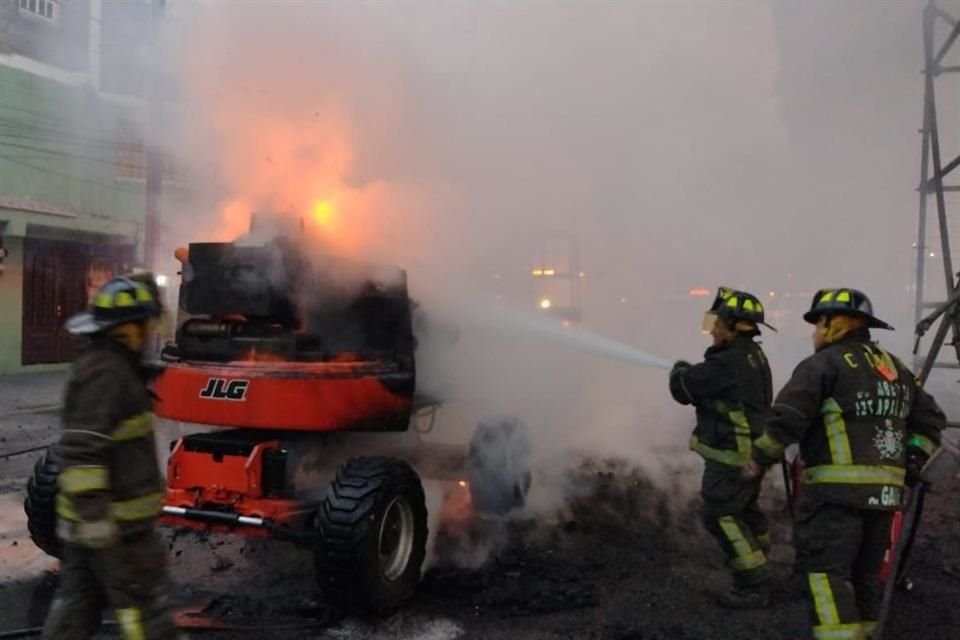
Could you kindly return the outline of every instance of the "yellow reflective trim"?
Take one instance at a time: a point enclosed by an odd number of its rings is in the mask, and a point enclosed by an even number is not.
[[[115,614],[122,633],[123,640],[145,640],[145,634],[142,622],[141,612],[138,608],[130,607],[132,608],[116,609]]]
[[[114,304],[112,299],[108,294],[104,293],[100,293],[95,296],[94,301],[94,306],[108,309],[113,308]]]
[[[808,582],[815,609],[818,619],[822,626],[833,626],[841,624],[840,618],[828,576],[824,573],[810,573],[808,576]]]
[[[736,520],[731,516],[725,516],[717,519],[721,529],[733,548],[736,556],[730,563],[731,567],[739,571],[754,569],[766,564],[766,557],[762,550],[752,548],[749,542],[743,534]]]
[[[905,469],[898,467],[873,465],[820,465],[804,469],[804,482],[808,484],[858,484],[903,486],[905,477]]]
[[[851,464],[853,460],[846,425],[842,415],[842,409],[834,398],[829,398],[824,401],[820,412],[823,417],[831,455],[831,459],[834,464],[841,465]]]
[[[743,304],[743,309],[747,311],[755,311],[754,304],[750,299],[746,299]]]
[[[144,412],[121,421],[119,425],[114,431],[111,436],[114,441],[122,441],[135,439],[143,437],[152,436],[153,432],[153,414],[150,412]]]
[[[157,492],[136,498],[120,501],[115,501],[111,503],[111,511],[114,518],[119,521],[127,521],[142,520],[154,517],[160,513],[162,505],[163,493]]]
[[[737,296],[731,296],[727,299],[726,306],[732,308],[737,308],[739,301]]]
[[[849,291],[844,290],[839,292],[836,297],[836,302],[847,303],[851,303],[851,295]]]
[[[153,302],[153,297],[147,288],[142,286],[138,286],[134,288],[137,301],[142,302]]]
[[[740,467],[744,466],[746,459],[739,451],[723,450],[711,447],[699,441],[696,436],[692,436],[689,444],[689,448],[699,454],[705,459],[736,467]]]
[[[831,290],[824,293],[820,298],[819,303],[824,303],[833,301],[836,292]]]
[[[919,449],[929,456],[933,454],[937,449],[937,445],[930,439],[920,434],[915,433],[910,435],[907,444],[908,447],[914,447]]]
[[[67,468],[62,471],[58,478],[59,487],[63,492],[71,494],[100,490],[106,490],[110,488],[109,471],[105,466],[97,465],[81,465]]]
[[[850,623],[848,624],[826,625],[821,625],[813,627],[813,635],[815,640],[865,640],[870,636],[861,623]]]
[[[75,522],[79,522],[81,519],[78,513],[74,510],[68,497],[62,493],[58,493],[56,497],[56,512],[59,517],[63,519]]]
[[[731,561],[730,566],[736,571],[745,571],[755,569],[766,564],[767,561],[765,553],[761,550],[756,550],[742,557],[737,557]]]
[[[717,520],[724,534],[733,547],[737,556],[745,556],[752,552],[750,544],[743,535],[737,522],[732,516],[723,516]]]
[[[780,458],[783,454],[785,447],[767,433],[765,433],[753,442],[753,446],[760,450],[769,457],[775,459]]]
[[[127,291],[121,291],[115,294],[113,302],[116,307],[132,307],[136,305],[136,302],[133,296]]]
[[[752,449],[752,440],[749,423],[744,412],[739,410],[729,412],[728,417],[734,426],[735,437],[738,451],[745,459],[749,457]]]

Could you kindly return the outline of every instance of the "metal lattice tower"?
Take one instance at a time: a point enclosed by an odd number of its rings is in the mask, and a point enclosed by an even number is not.
[[[919,216],[916,265],[915,310],[917,326],[917,339],[914,351],[916,359],[914,364],[920,378],[925,381],[933,368],[960,369],[960,293],[951,253],[946,194],[960,191],[960,185],[945,184],[945,180],[960,164],[960,154],[944,165],[943,161],[937,104],[937,87],[951,80],[956,85],[956,74],[960,72],[960,65],[952,66],[943,63],[960,36],[960,21],[937,6],[935,0],[930,0],[923,13],[924,73],[925,82],[922,139],[921,173],[919,187]],[[930,214],[930,200],[934,201],[945,285],[944,296],[938,301],[925,300],[925,270],[929,250],[926,239]],[[944,344],[950,344],[956,352],[957,361],[948,363],[936,360]],[[939,324],[925,355],[919,352],[921,337],[940,320]],[[938,26],[943,30],[944,25],[950,30],[944,39],[937,39]],[[948,333],[952,339],[947,342]]]

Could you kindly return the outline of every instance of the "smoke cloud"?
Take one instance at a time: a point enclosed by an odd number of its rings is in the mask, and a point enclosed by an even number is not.
[[[475,423],[488,415],[515,415],[527,422],[541,469],[573,450],[628,457],[653,471],[674,467],[682,452],[693,421],[691,412],[670,402],[663,371],[605,357],[576,342],[550,339],[558,322],[536,308],[541,285],[530,269],[544,266],[545,245],[574,242],[583,274],[581,328],[663,358],[696,360],[706,345],[698,324],[709,298],[690,296],[692,288],[742,287],[764,298],[780,334],[764,336],[778,385],[810,350],[809,329],[799,318],[816,288],[841,285],[859,286],[872,296],[880,314],[901,328],[884,342],[906,358],[909,331],[921,91],[920,2],[785,3],[746,2],[539,3],[341,3],[200,3],[177,26],[182,119],[169,138],[176,161],[197,179],[192,200],[179,212],[168,212],[167,252],[191,240],[231,240],[248,231],[250,211],[284,212],[320,236],[329,251],[407,268],[412,293],[433,325],[452,329],[423,335],[417,361],[420,386],[447,401],[435,437],[466,442]]]

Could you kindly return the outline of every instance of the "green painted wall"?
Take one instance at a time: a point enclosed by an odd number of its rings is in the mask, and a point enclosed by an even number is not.
[[[143,105],[134,101],[104,97],[86,85],[69,85],[0,64],[0,197],[29,199],[48,204],[66,207],[75,212],[75,217],[5,208],[0,203],[0,227],[8,253],[0,279],[0,373],[57,368],[65,365],[21,366],[22,312],[23,289],[22,256],[24,234],[69,238],[77,233],[110,235],[136,245],[138,258],[142,256],[142,243],[145,183],[142,179],[117,177],[117,142],[121,126],[125,124],[141,131],[144,114]],[[164,201],[175,201],[178,192],[165,186]]]
[[[2,307],[0,314],[0,373],[19,369],[21,357],[22,281],[22,256],[23,242],[21,238],[5,237],[4,244],[9,256],[4,260],[4,270],[0,277],[0,303]]]
[[[120,123],[125,120],[136,126],[142,119],[142,108],[104,99],[88,86],[69,86],[16,69],[0,66],[0,194],[34,199],[68,206],[85,216],[105,222],[139,222],[143,215],[143,181],[116,179],[116,140]]]

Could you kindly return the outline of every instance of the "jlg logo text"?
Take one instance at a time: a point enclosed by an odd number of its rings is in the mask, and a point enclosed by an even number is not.
[[[246,393],[249,385],[249,381],[240,379],[230,380],[229,381],[223,378],[209,378],[205,386],[199,393],[201,398],[210,399],[241,401],[245,400]]]

